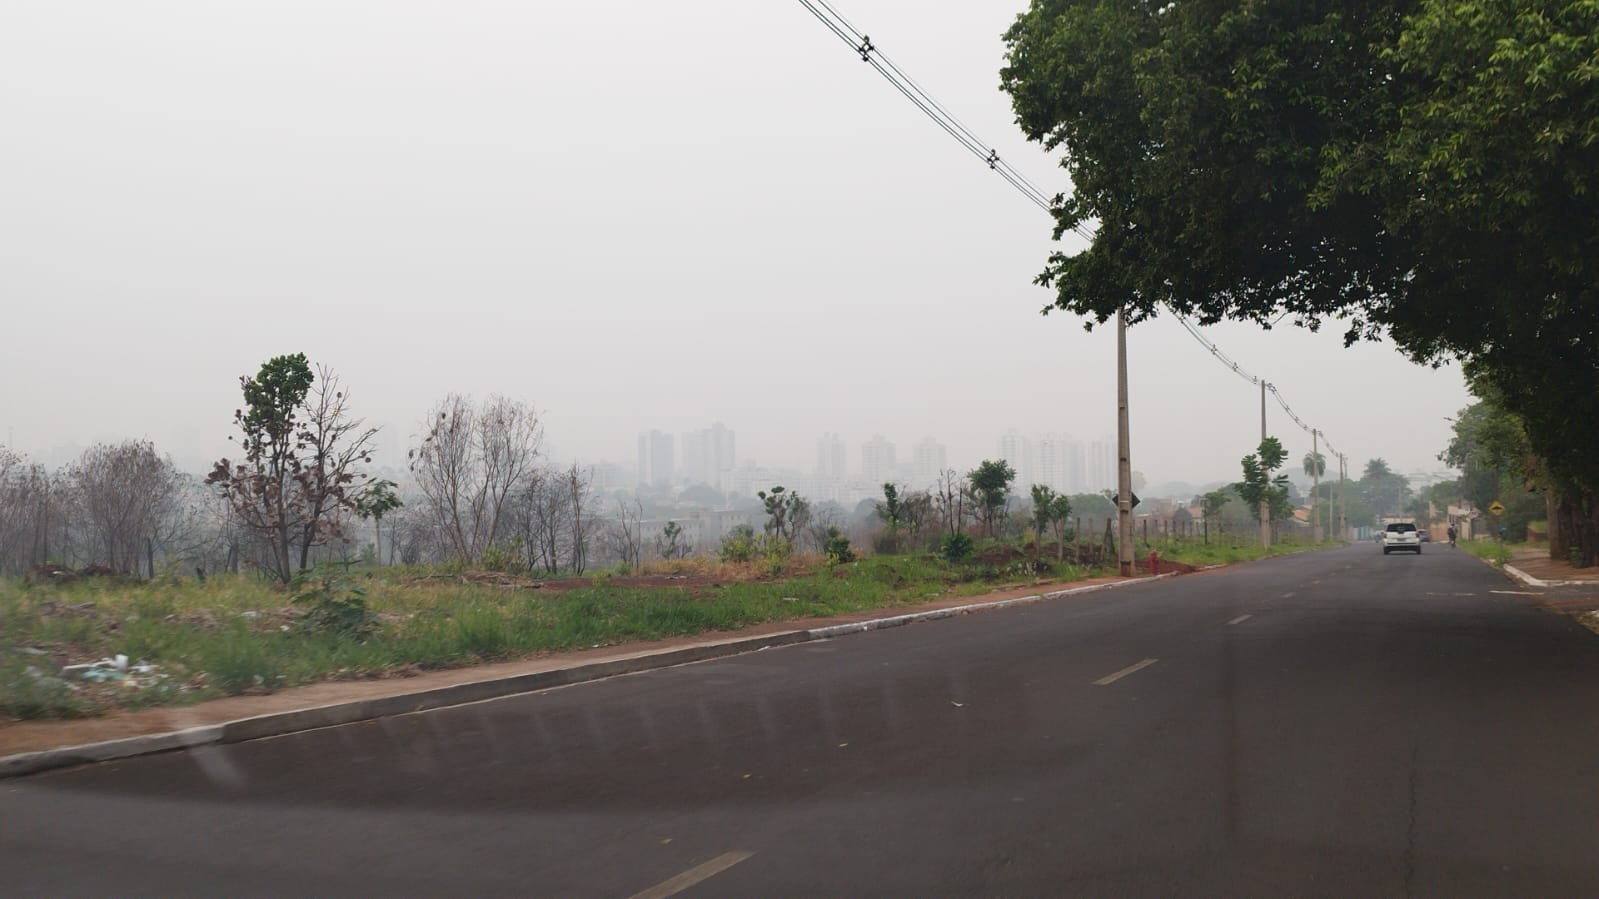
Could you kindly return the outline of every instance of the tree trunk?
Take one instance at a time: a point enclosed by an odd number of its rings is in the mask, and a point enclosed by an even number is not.
[[[1551,518],[1551,557],[1562,561],[1576,555],[1578,567],[1589,567],[1599,562],[1599,499],[1589,492],[1576,490],[1560,491],[1556,518]],[[1557,530],[1560,535],[1559,543],[1564,552],[1556,556],[1556,541],[1553,536]]]
[[[1560,505],[1554,490],[1547,488],[1544,492],[1545,500],[1550,559],[1566,560],[1568,552],[1568,541],[1566,528],[1561,527],[1560,516]]]

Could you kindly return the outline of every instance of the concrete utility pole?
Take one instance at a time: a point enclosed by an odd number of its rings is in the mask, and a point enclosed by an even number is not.
[[[1260,517],[1260,534],[1262,547],[1269,549],[1271,540],[1270,527],[1270,499],[1263,499],[1260,505],[1259,513]],[[1267,437],[1266,402],[1267,383],[1262,379],[1260,383],[1261,423],[1261,441],[1263,445]],[[1270,485],[1268,480],[1268,490]]]
[[[1347,540],[1347,521],[1346,514],[1345,485],[1347,478],[1347,456],[1340,454],[1340,480],[1338,500],[1339,530],[1340,540]]]
[[[1118,415],[1118,548],[1119,574],[1123,577],[1133,577],[1132,520],[1129,407],[1126,350],[1126,323],[1124,310],[1119,310],[1117,316]]]
[[[1311,461],[1311,472],[1313,480],[1312,500],[1310,513],[1313,543],[1321,542],[1320,524],[1317,513],[1319,487],[1320,461],[1318,437],[1320,432],[1312,428],[1313,446]]]

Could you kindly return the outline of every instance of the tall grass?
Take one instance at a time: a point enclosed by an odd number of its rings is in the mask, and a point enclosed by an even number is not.
[[[850,613],[979,592],[1018,577],[1018,572],[975,565],[953,565],[933,555],[875,556],[833,566],[816,564],[780,580],[764,576],[761,570],[688,560],[654,567],[655,573],[681,573],[715,581],[716,586],[643,588],[617,585],[601,579],[578,589],[543,591],[471,584],[450,575],[436,579],[384,570],[356,575],[370,608],[382,618],[369,637],[307,629],[286,591],[255,579],[214,577],[207,581],[85,582],[45,587],[0,582],[0,652],[13,646],[38,646],[83,661],[119,653],[153,665],[187,690],[102,691],[100,700],[135,706],[265,690],[329,679],[373,676],[402,667],[441,668],[595,646],[731,630],[762,623]],[[72,695],[8,662],[0,671],[0,717],[65,717],[93,710]],[[1046,575],[1070,580],[1086,573],[1071,565],[1047,566]]]
[[[1513,559],[1510,547],[1503,543],[1495,540],[1458,541],[1457,546],[1476,556],[1489,562],[1497,567],[1502,567]]]

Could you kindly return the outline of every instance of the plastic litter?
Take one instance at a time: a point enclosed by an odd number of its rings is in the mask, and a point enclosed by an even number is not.
[[[123,653],[88,664],[69,665],[62,668],[60,673],[63,677],[72,678],[92,683],[115,683],[129,689],[145,689],[163,684],[168,678],[156,665],[148,663],[131,664],[128,656]]]

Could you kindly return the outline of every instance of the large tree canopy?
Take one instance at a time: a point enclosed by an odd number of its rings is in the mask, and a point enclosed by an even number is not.
[[[1135,322],[1169,306],[1207,323],[1236,318],[1269,326],[1285,316],[1312,328],[1330,319],[1342,322],[1347,341],[1387,334],[1419,362],[1462,357],[1522,415],[1532,447],[1545,459],[1557,490],[1586,499],[1598,544],[1599,430],[1599,206],[1590,192],[1599,182],[1599,0],[1257,0],[1248,3],[1177,0],[1035,0],[1006,34],[1010,57],[1001,77],[1027,137],[1063,151],[1075,191],[1057,207],[1057,235],[1079,225],[1098,226],[1092,246],[1078,254],[1053,254],[1039,280],[1057,291],[1054,306],[1102,321],[1124,307]]]

